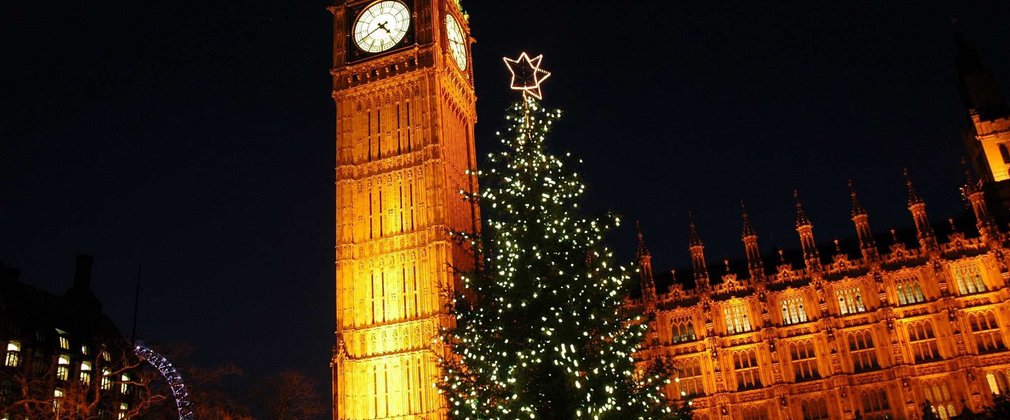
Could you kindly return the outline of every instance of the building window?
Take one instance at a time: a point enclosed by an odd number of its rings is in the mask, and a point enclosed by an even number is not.
[[[86,386],[86,387],[90,385],[92,376],[92,363],[88,361],[82,361],[80,368],[80,380],[82,384]]]
[[[131,378],[129,374],[125,373],[121,375],[121,379],[120,392],[123,394],[128,394],[131,389]]]
[[[760,379],[760,375],[757,360],[756,350],[752,349],[733,353],[733,359],[738,390],[742,390],[758,388],[763,386]]]
[[[783,325],[790,325],[809,321],[803,303],[803,298],[799,296],[788,298],[781,300],[781,308]]]
[[[886,391],[884,388],[877,389],[861,392],[862,419],[887,419],[892,418]]]
[[[21,343],[18,341],[10,341],[7,345],[7,350],[5,358],[5,366],[10,367],[16,367],[20,366],[21,362]]]
[[[70,345],[68,336],[67,332],[57,328],[56,330],[58,335],[58,340],[60,349],[65,350],[70,350]]]
[[[697,339],[695,333],[690,317],[683,317],[685,318],[671,320],[672,324],[672,344],[694,341]]]
[[[125,403],[120,403],[117,419],[122,420],[126,419],[129,417],[127,416],[129,409],[129,404],[124,402]]]
[[[112,387],[112,381],[111,377],[112,373],[108,368],[102,368],[101,389],[104,390],[110,390]]]
[[[865,330],[853,333],[848,336],[848,341],[854,372],[859,373],[879,369],[879,365],[871,330]]]
[[[814,345],[812,341],[798,341],[790,344],[791,363],[794,374],[794,380],[797,382],[820,378],[817,366]]]
[[[62,417],[60,412],[61,412],[63,407],[62,400],[66,393],[60,388],[55,388],[53,392],[53,407],[57,418]]]
[[[932,325],[927,319],[923,321],[914,322],[907,325],[907,330],[914,357],[915,363],[929,362],[938,359],[940,355],[937,347],[936,338]]]
[[[742,412],[742,416],[744,420],[769,420],[768,410],[762,405],[753,405],[743,408]]]
[[[998,144],[999,151],[1003,161],[1003,163],[1008,164],[1010,164],[1010,149],[1009,151],[1006,145],[1001,143],[1002,144]]]
[[[934,414],[943,420],[947,420],[957,415],[955,408],[954,401],[947,382],[936,382],[923,388],[925,401],[931,406]]]
[[[954,269],[954,278],[960,295],[965,295],[983,292],[988,290],[982,278],[981,272],[977,264],[970,263],[957,266]]]
[[[906,305],[924,302],[925,298],[918,280],[914,277],[910,277],[906,278],[900,279],[896,282],[896,292],[899,305]]]
[[[988,372],[986,375],[987,383],[992,394],[997,395],[1001,395],[1007,391],[1007,382],[1005,374],[1002,372],[996,371],[994,372]]]
[[[805,420],[826,420],[831,418],[828,412],[827,404],[825,398],[820,398],[816,399],[809,399],[801,401],[802,418]]]
[[[975,339],[977,348],[979,353],[987,353],[1004,350],[1006,348],[995,316],[992,312],[981,312],[968,315],[969,322]]]
[[[866,311],[863,301],[861,297],[861,292],[858,286],[851,286],[853,287],[843,288],[837,290],[840,312],[841,315],[845,315],[864,312]]]
[[[748,315],[748,307],[746,303],[739,303],[728,306],[724,309],[724,313],[728,334],[736,334],[751,331],[751,324]]]
[[[68,355],[61,355],[58,357],[57,374],[57,379],[63,381],[68,380],[69,374],[69,369],[70,359]]]
[[[677,366],[677,376],[674,382],[677,386],[677,394],[681,398],[686,398],[700,395],[704,395],[703,380],[702,370],[700,364],[700,360],[696,358],[681,361]]]

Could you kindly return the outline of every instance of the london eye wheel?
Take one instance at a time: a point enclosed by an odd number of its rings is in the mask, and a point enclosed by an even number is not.
[[[168,383],[174,396],[180,420],[194,420],[195,417],[185,384],[181,376],[173,365],[163,356],[147,347],[140,345],[136,345],[134,351],[137,356],[145,361],[158,370]]]

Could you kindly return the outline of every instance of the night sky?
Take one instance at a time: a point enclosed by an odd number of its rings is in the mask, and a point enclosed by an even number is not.
[[[60,293],[71,285],[75,253],[95,255],[93,286],[107,313],[129,333],[138,265],[143,265],[139,334],[151,342],[189,342],[197,347],[196,358],[208,365],[232,360],[255,377],[294,367],[326,382],[333,336],[334,108],[330,95],[331,18],[323,0],[298,1],[23,2],[0,6],[2,99],[0,103],[0,262],[22,269],[21,281]],[[688,265],[686,215],[692,209],[710,261],[741,257],[739,200],[745,200],[764,249],[797,246],[791,190],[798,188],[820,241],[853,236],[845,179],[854,179],[875,230],[911,226],[900,169],[908,166],[935,220],[961,214],[960,131],[967,121],[956,92],[950,17],[955,17],[1005,87],[1010,86],[1010,4],[1004,0],[798,2],[464,0],[473,31],[478,110],[477,151],[497,147],[492,133],[503,126],[504,107],[514,99],[501,58],[523,50],[545,54],[544,66],[554,74],[544,87],[545,104],[566,111],[551,140],[553,150],[582,156],[593,211],[613,210],[643,225],[657,272]],[[621,257],[630,262],[635,246],[630,222],[612,237]]]

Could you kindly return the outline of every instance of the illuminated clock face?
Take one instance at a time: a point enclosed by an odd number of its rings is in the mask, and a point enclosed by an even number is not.
[[[410,13],[407,7],[403,2],[394,0],[383,0],[372,4],[363,10],[357,17],[353,26],[353,39],[356,46],[365,52],[376,53],[388,50],[400,42],[406,35],[410,25]]]
[[[459,24],[452,15],[446,15],[446,25],[449,48],[453,58],[456,63],[461,70],[465,70],[467,66],[467,62],[466,47],[463,32]]]

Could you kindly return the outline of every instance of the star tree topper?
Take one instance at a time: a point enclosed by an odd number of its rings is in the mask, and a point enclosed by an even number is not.
[[[524,96],[528,94],[538,99],[542,99],[540,86],[543,81],[550,77],[551,73],[540,68],[541,62],[543,58],[542,54],[532,58],[525,52],[522,52],[518,58],[514,59],[504,57],[505,63],[511,74],[511,89],[522,91]]]

